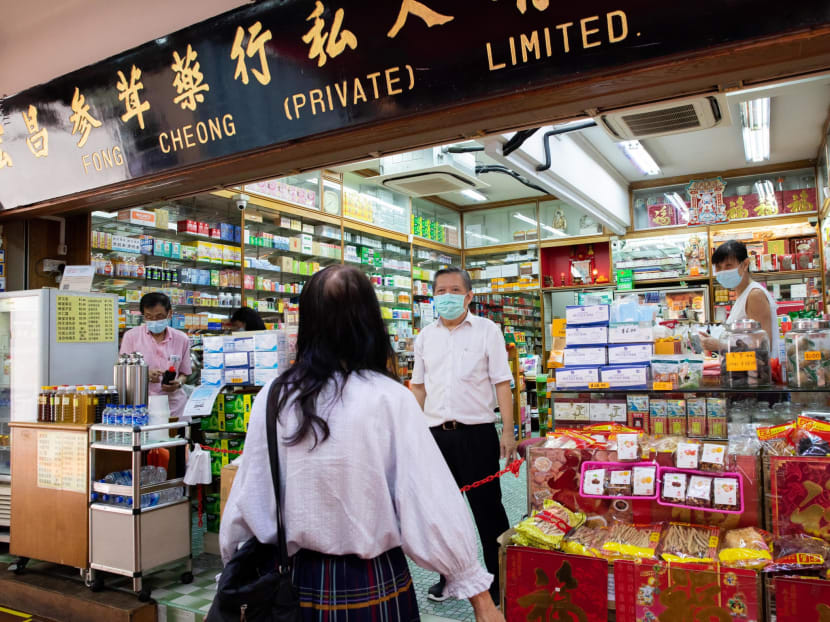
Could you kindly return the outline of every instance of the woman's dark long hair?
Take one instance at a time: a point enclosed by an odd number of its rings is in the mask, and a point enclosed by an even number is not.
[[[330,434],[328,422],[317,413],[317,398],[330,381],[338,382],[336,389],[338,397],[352,372],[373,371],[398,380],[388,366],[394,355],[374,289],[366,275],[355,266],[335,265],[326,268],[312,276],[303,289],[299,299],[299,328],[295,363],[274,381],[269,394],[268,409],[276,409],[279,417],[288,401],[293,395],[301,411],[299,428],[287,441],[289,445],[297,444],[310,434],[314,435],[314,446],[326,440]]]

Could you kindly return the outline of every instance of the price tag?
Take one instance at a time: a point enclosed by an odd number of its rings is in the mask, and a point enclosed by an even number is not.
[[[673,390],[673,382],[653,382],[653,390],[658,391],[669,391]]]
[[[806,351],[804,354],[804,359],[807,361],[821,361],[821,351]]]
[[[754,351],[748,352],[735,352],[726,354],[726,368],[728,372],[757,371],[757,366],[756,355]]]
[[[595,382],[593,383],[589,383],[589,389],[606,389],[610,388],[610,384],[607,382]]]
[[[566,337],[565,327],[566,325],[566,319],[562,318],[554,318],[552,321],[552,337],[556,338],[559,337],[563,338]]]

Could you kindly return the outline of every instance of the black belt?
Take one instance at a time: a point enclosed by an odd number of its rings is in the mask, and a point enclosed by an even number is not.
[[[431,429],[439,429],[443,430],[450,431],[458,429],[470,428],[482,426],[490,426],[495,424],[493,423],[471,424],[466,424],[453,420],[442,423],[436,426],[432,426]]]

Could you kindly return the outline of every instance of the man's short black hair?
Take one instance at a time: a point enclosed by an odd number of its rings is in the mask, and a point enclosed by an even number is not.
[[[735,259],[740,263],[748,258],[748,254],[746,246],[742,242],[735,240],[728,240],[716,249],[712,256],[712,263],[716,266],[731,258]]]
[[[142,296],[139,304],[141,313],[144,313],[145,309],[152,308],[161,304],[167,312],[171,311],[172,307],[170,299],[166,294],[159,292],[151,292]]]
[[[439,270],[436,274],[433,283],[434,290],[438,277],[443,276],[441,275],[457,274],[461,276],[467,291],[472,291],[472,281],[468,272],[463,269],[455,267],[450,267]]]

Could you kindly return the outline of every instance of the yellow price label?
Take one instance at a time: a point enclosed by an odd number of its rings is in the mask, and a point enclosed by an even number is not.
[[[566,328],[566,319],[560,318],[554,318],[552,321],[552,337],[556,338],[559,337],[563,338],[566,337],[565,326]]]
[[[757,371],[757,366],[756,355],[754,351],[748,352],[734,352],[726,354],[726,368],[728,372]]]
[[[673,388],[673,382],[653,382],[653,390],[658,391],[671,391]]]
[[[589,389],[606,389],[610,388],[610,384],[607,382],[595,382],[593,383],[589,383]]]
[[[719,538],[718,536],[710,536],[708,544],[710,549],[711,548],[715,548],[718,546]]]
[[[808,351],[804,353],[804,359],[807,361],[821,361],[821,351]]]

